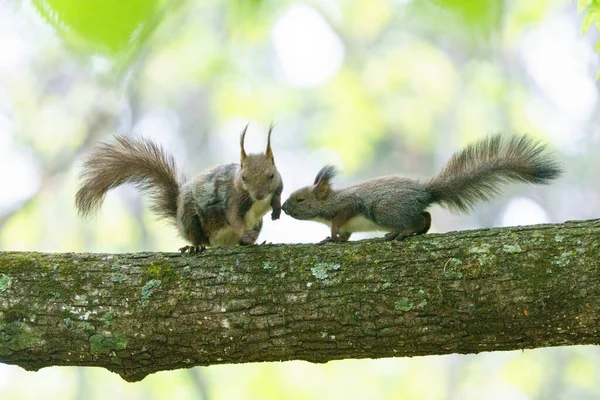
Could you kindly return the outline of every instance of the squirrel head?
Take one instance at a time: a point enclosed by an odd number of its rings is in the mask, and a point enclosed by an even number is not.
[[[274,158],[271,148],[270,141],[273,125],[271,125],[268,134],[268,138],[267,147],[265,153],[255,154],[246,154],[244,147],[244,139],[248,126],[247,124],[241,135],[240,141],[241,155],[240,163],[241,167],[236,177],[235,184],[237,188],[248,192],[251,197],[254,201],[260,201],[274,193],[281,183],[281,177],[275,165]]]
[[[338,173],[337,169],[331,165],[327,165],[319,171],[312,186],[302,188],[292,193],[282,206],[282,210],[288,215],[296,219],[305,220],[317,218],[321,216],[321,212],[324,204],[328,199],[331,193],[331,181]]]

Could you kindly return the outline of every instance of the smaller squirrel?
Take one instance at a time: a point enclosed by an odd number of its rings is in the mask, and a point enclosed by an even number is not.
[[[85,217],[98,211],[108,191],[125,183],[131,183],[150,196],[151,210],[159,216],[175,223],[181,236],[192,244],[178,249],[183,253],[203,252],[206,245],[247,245],[255,243],[262,228],[262,217],[272,208],[271,218],[275,220],[280,218],[283,183],[275,164],[270,142],[273,125],[269,128],[266,153],[247,155],[244,149],[244,141],[248,124],[240,136],[241,164],[220,165],[198,175],[189,182],[178,174],[174,159],[157,144],[147,139],[134,139],[116,136],[116,144],[102,143],[93,149],[85,161],[81,175],[82,183],[76,195],[76,206],[80,214]]]
[[[296,219],[321,222],[331,227],[331,235],[320,243],[347,241],[353,232],[378,231],[390,232],[385,235],[386,240],[402,240],[409,236],[426,233],[431,225],[431,214],[425,210],[429,206],[436,203],[456,212],[469,212],[478,200],[489,201],[493,195],[499,194],[499,185],[508,181],[520,181],[538,184],[546,184],[560,176],[563,167],[546,152],[546,146],[524,135],[509,136],[493,135],[479,141],[454,154],[447,163],[435,177],[423,183],[400,176],[388,176],[377,178],[340,190],[331,189],[331,181],[338,172],[330,164],[319,171],[313,185],[295,191],[281,206],[285,213]]]

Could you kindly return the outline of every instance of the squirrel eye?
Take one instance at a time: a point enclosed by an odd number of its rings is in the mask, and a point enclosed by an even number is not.
[[[242,176],[242,181],[245,182],[247,181],[245,180],[247,180],[245,176]]]
[[[270,175],[269,178],[271,180],[273,180],[275,176],[274,173]]]
[[[299,203],[306,201],[305,200],[304,198],[303,198],[299,198],[295,200]]]

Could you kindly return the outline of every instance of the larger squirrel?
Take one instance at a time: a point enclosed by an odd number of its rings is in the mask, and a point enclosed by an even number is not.
[[[157,144],[147,139],[134,139],[116,136],[116,143],[103,143],[94,148],[83,164],[82,183],[76,195],[76,205],[81,215],[88,216],[99,209],[108,191],[125,183],[131,183],[149,195],[152,210],[160,217],[168,219],[175,223],[181,236],[191,244],[178,249],[183,253],[204,251],[206,245],[249,245],[256,241],[262,228],[262,217],[272,208],[271,218],[276,221],[281,215],[281,193],[283,189],[282,179],[276,167],[270,141],[273,126],[269,129],[266,152],[247,155],[244,149],[244,140],[248,125],[240,136],[241,159],[239,164],[220,165],[198,175],[186,184],[184,177],[178,174],[174,159]]]
[[[422,182],[398,176],[387,176],[374,179],[340,190],[334,190],[331,186],[331,180],[337,173],[335,167],[328,165],[319,171],[313,185],[294,192],[284,203],[282,207],[285,213],[298,220],[310,220],[324,223],[331,227],[331,236],[321,242],[346,242],[354,232],[369,231],[385,231],[387,240],[401,240],[411,235],[427,233],[431,224],[431,214],[425,210],[429,206],[436,203],[458,212],[467,212],[472,209],[477,201],[487,201],[499,193],[499,185],[508,181],[520,181],[541,184],[546,184],[560,176],[562,169],[560,165],[547,151],[546,146],[524,135],[514,136],[493,135],[479,141],[454,154],[437,175],[428,181]]]

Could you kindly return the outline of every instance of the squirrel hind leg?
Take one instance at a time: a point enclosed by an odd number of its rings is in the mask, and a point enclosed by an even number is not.
[[[428,232],[431,226],[431,215],[429,212],[425,211],[421,214],[422,222],[421,229],[416,232],[415,234],[424,234]]]
[[[190,254],[204,252],[206,248],[204,245],[209,243],[209,239],[203,227],[199,217],[194,208],[190,205],[186,205],[183,214],[180,218],[180,222],[179,226],[180,230],[180,234],[192,244],[191,246],[187,245],[180,248],[179,251],[183,254],[187,252]]]
[[[410,236],[417,235],[425,234],[430,229],[431,225],[431,214],[426,211],[421,213],[420,217],[416,223],[412,226],[404,229],[400,231],[394,231],[389,233],[385,235],[385,240],[393,240],[400,241],[405,239]]]

